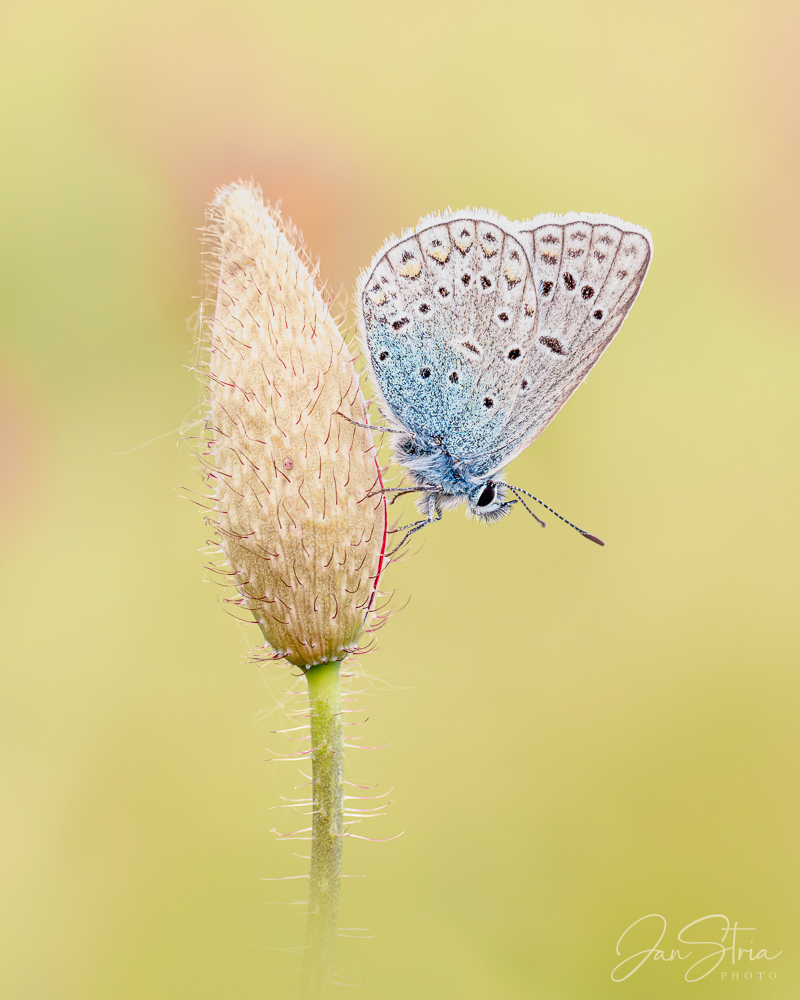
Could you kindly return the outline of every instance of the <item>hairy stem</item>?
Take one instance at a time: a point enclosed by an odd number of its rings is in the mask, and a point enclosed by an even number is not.
[[[319,1000],[329,997],[332,969],[337,933],[343,833],[343,745],[341,716],[340,661],[310,667],[306,672],[309,692],[312,757],[312,838],[308,914],[307,946],[303,979],[303,996]]]

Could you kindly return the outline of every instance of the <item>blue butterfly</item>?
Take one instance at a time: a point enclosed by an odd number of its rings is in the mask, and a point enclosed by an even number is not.
[[[378,404],[395,436],[394,457],[407,470],[414,485],[396,492],[421,491],[424,518],[407,526],[403,544],[416,530],[441,519],[442,511],[466,501],[468,513],[488,522],[502,518],[518,500],[533,515],[521,494],[543,502],[501,478],[503,468],[537,438],[583,380],[616,334],[642,286],[653,252],[649,231],[609,216],[593,214],[543,215],[519,224],[483,209],[423,217],[416,229],[386,243],[361,276],[358,289],[361,329]],[[603,541],[561,518],[599,545]]]

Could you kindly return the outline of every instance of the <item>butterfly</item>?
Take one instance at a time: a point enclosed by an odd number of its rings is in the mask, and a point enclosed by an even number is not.
[[[394,458],[407,470],[413,486],[397,488],[396,493],[420,492],[422,519],[406,526],[402,544],[415,532],[442,517],[442,511],[466,502],[468,514],[489,522],[505,516],[517,500],[533,515],[522,495],[532,498],[586,537],[602,545],[602,540],[577,527],[528,492],[507,483],[501,470],[539,436],[590,371],[622,325],[644,281],[652,255],[652,238],[647,230],[610,216],[595,214],[540,215],[526,222],[513,222],[491,211],[479,209],[424,217],[416,228],[386,242],[358,280],[360,327],[377,402],[394,437]]]

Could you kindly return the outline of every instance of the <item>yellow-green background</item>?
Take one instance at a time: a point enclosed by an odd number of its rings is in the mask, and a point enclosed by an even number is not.
[[[646,998],[747,995],[794,1000],[800,993],[798,897],[798,317],[800,129],[799,5],[787,1],[355,3],[12,2],[0,13],[0,316],[0,409],[3,649],[0,994],[10,1000],[210,1000],[294,996],[293,955],[277,949],[302,943],[301,907],[279,905],[302,894],[304,883],[257,880],[303,872],[303,844],[277,844],[270,828],[293,829],[276,805],[292,784],[292,765],[264,763],[286,718],[274,707],[288,686],[285,668],[246,663],[256,632],[227,616],[197,554],[208,532],[178,487],[197,487],[196,463],[175,429],[197,415],[192,324],[200,275],[197,229],[215,185],[252,175],[301,227],[327,278],[348,288],[383,240],[433,210],[477,203],[519,219],[547,211],[604,211],[650,227],[657,248],[649,279],[618,341],[542,439],[512,465],[511,477],[608,542],[602,551],[552,520],[544,533],[522,512],[489,529],[450,513],[385,580],[398,608],[363,667],[372,679],[363,741],[388,749],[350,752],[350,775],[393,788],[390,814],[357,831],[392,843],[346,842],[346,880],[342,923],[374,934],[368,941],[343,940],[340,959],[364,1000]],[[610,982],[616,938],[628,924],[653,911],[668,918],[667,949],[684,923],[717,911],[758,930],[745,936],[779,956],[774,981],[684,983],[683,965],[648,965],[623,985]]]

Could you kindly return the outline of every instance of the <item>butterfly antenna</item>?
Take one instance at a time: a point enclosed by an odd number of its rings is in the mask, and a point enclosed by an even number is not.
[[[584,537],[592,541],[601,546],[604,546],[604,541],[598,537],[580,528],[565,518],[538,498],[528,492],[517,487],[505,484],[517,497],[526,509],[543,527],[545,523],[538,518],[519,495],[521,493],[538,503],[569,526],[580,533]]]
[[[546,527],[546,522],[537,516],[525,502],[521,497],[517,496],[515,500],[509,502],[513,503],[520,502],[526,510],[537,522],[541,527]],[[513,489],[513,486],[508,488]]]

